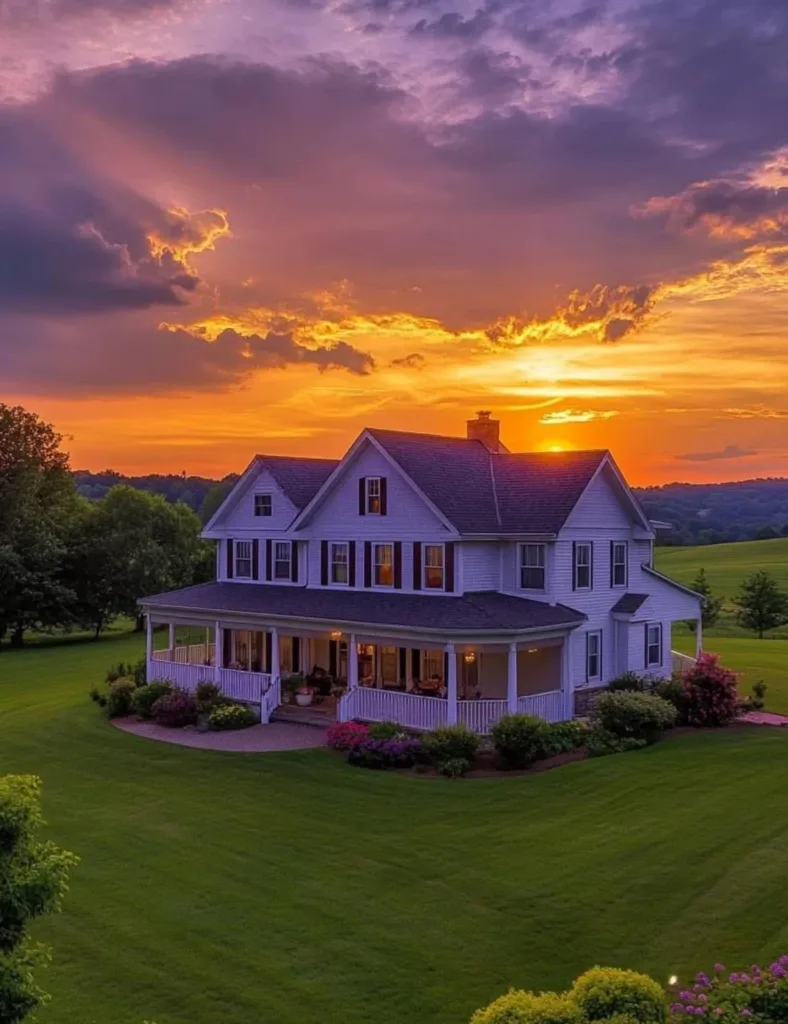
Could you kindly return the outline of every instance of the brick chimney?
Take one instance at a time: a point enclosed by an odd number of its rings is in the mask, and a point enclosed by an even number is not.
[[[502,453],[508,451],[500,440],[500,421],[492,419],[490,411],[478,411],[476,419],[467,421],[467,439],[481,441],[491,452]]]

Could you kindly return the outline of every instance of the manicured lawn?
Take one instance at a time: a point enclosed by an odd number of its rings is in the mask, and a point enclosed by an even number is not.
[[[691,585],[700,568],[704,569],[713,592],[731,601],[736,594],[742,579],[758,570],[765,570],[775,577],[782,589],[788,590],[788,537],[773,540],[751,541],[715,545],[684,547],[660,547],[655,550],[655,564],[658,569],[686,585]]]
[[[352,770],[325,751],[270,755],[219,754],[156,744],[112,730],[83,697],[108,663],[138,653],[140,639],[123,637],[94,644],[75,644],[0,654],[0,770],[41,774],[51,837],[81,855],[64,913],[38,930],[55,948],[55,961],[44,981],[54,997],[39,1024],[138,1024],[147,1019],[163,1024],[324,1024],[329,1021],[345,1024],[464,1024],[472,1010],[512,985],[564,987],[576,973],[598,962],[646,969],[659,978],[722,961],[748,964],[788,950],[788,890],[784,884],[788,815],[784,797],[788,758],[788,730],[745,730],[679,736],[643,752],[571,765],[538,776],[454,783]]]
[[[719,654],[724,665],[741,673],[740,689],[743,694],[749,694],[752,683],[762,679],[767,685],[766,702],[767,710],[788,714],[788,640],[717,637],[708,632],[704,647],[709,651]],[[674,637],[674,648],[694,655],[695,645],[694,637],[677,633]]]

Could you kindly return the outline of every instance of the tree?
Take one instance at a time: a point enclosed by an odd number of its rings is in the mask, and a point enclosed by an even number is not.
[[[702,625],[704,629],[714,624],[719,617],[723,602],[722,598],[713,595],[705,573],[705,569],[701,567],[692,585],[692,589],[702,596]],[[689,624],[691,629],[695,629],[695,621]]]
[[[68,455],[61,451],[62,436],[36,415],[25,410],[0,403],[0,640],[10,631],[12,644],[22,646],[25,629],[50,628],[67,622],[73,594],[62,580],[61,566],[69,524],[76,498],[74,486],[68,467]]]
[[[238,477],[234,475],[230,475],[212,486],[205,496],[201,504],[199,512],[200,518],[204,525],[213,517],[228,495],[237,481]]]
[[[788,595],[781,591],[773,577],[765,571],[757,571],[741,584],[736,602],[738,606],[737,621],[745,628],[755,631],[762,640],[765,631],[776,627],[788,621]]]
[[[41,781],[35,776],[0,776],[0,1020],[5,1024],[18,1024],[47,998],[32,978],[31,969],[46,959],[46,950],[29,942],[28,928],[30,920],[58,911],[66,889],[70,869],[77,861],[76,857],[52,844],[38,840],[38,833],[43,823],[40,806]]]

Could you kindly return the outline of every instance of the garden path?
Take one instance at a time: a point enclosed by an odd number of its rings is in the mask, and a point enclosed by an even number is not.
[[[130,718],[112,719],[112,724],[123,731],[150,739],[184,746],[204,749],[254,753],[298,750],[326,746],[327,729],[283,723],[273,723],[265,725],[256,725],[242,730],[201,732],[195,728],[173,729]]]

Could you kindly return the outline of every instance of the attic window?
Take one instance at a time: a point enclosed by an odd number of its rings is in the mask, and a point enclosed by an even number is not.
[[[262,516],[268,517],[272,516],[272,494],[254,494],[254,513],[255,517]]]
[[[368,477],[366,480],[366,513],[370,515],[381,515],[381,477]]]

